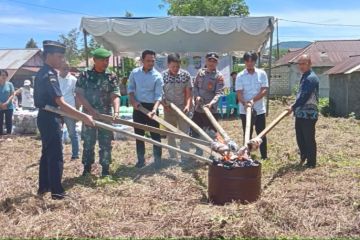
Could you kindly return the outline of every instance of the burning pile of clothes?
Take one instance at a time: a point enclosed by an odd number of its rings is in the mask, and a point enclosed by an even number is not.
[[[244,159],[244,158],[241,159],[237,158],[234,158],[230,159],[215,160],[213,163],[213,164],[220,167],[224,167],[226,169],[240,168],[249,167],[256,167],[260,165],[260,162],[256,160],[249,158]]]

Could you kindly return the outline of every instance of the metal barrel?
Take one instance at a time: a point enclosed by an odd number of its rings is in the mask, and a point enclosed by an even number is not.
[[[208,173],[208,194],[209,202],[218,205],[223,205],[230,202],[235,201],[240,202],[244,204],[254,202],[260,198],[261,188],[261,163],[259,166],[245,167],[241,167],[230,169],[226,169],[221,166],[210,165]]]

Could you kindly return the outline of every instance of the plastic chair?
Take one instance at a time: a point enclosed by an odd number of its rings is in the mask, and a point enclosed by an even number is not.
[[[220,100],[219,101],[218,107],[218,111],[220,114],[220,115],[222,119],[224,114],[223,110],[225,108],[226,110],[227,106],[227,96],[221,96]]]
[[[236,108],[237,112],[236,110],[236,114],[239,118],[240,113],[239,115],[239,106],[236,102],[236,93],[233,92],[231,93],[227,96],[227,101],[226,114],[228,118],[229,118],[231,110],[233,109],[235,110]]]
[[[129,96],[121,96],[120,99],[120,106],[128,106],[128,100],[129,102],[128,97]]]

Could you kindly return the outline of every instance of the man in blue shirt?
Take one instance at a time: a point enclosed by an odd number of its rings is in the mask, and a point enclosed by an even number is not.
[[[134,108],[133,117],[133,121],[150,126],[159,128],[159,124],[151,118],[156,114],[158,115],[158,108],[162,99],[163,87],[163,82],[162,75],[154,69],[155,59],[156,53],[150,50],[145,50],[142,54],[142,60],[143,66],[135,69],[131,73],[129,77],[128,89],[129,99],[131,104]],[[145,166],[145,146],[144,141],[136,140],[136,148],[138,161],[136,165],[137,168],[141,168]],[[155,163],[155,167],[160,168],[161,162],[162,148],[154,145],[153,150],[154,159]],[[137,109],[141,105],[150,111],[147,116]],[[160,134],[151,133],[151,138],[160,142],[161,138]],[[144,137],[145,131],[140,129],[135,129],[135,133]]]
[[[294,112],[296,136],[301,158],[301,165],[307,160],[306,166],[310,168],[316,167],[316,155],[317,149],[315,137],[315,127],[318,117],[318,109],[319,87],[319,80],[316,74],[311,70],[311,59],[309,55],[303,54],[298,61],[298,66],[302,76],[300,82],[299,91],[297,95],[295,103],[288,109],[289,113]]]

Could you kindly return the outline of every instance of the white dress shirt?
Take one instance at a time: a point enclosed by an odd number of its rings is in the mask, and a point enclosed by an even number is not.
[[[245,101],[249,101],[255,97],[260,91],[264,87],[269,87],[267,75],[265,71],[261,69],[255,68],[254,74],[250,74],[246,69],[241,72],[237,75],[235,86],[235,91],[243,90],[243,97]],[[253,109],[254,108],[258,115],[266,113],[266,110],[264,98],[262,98],[254,103]],[[240,114],[246,114],[246,111],[243,105],[240,103]]]
[[[76,86],[77,78],[69,73],[65,78],[63,78],[59,75],[58,79],[59,81],[60,88],[64,98],[65,102],[74,107],[75,107],[75,90]]]

